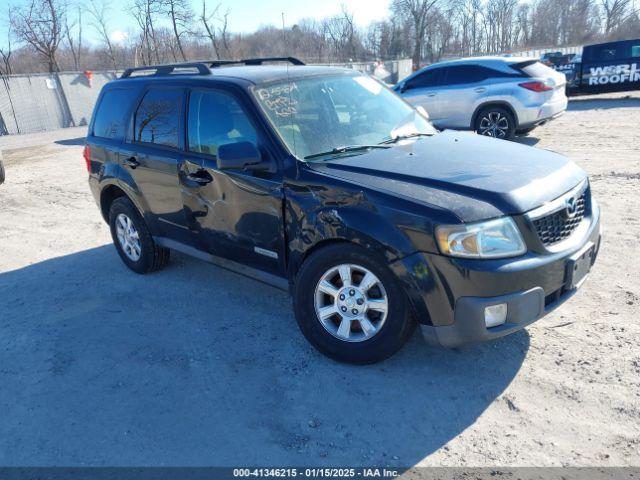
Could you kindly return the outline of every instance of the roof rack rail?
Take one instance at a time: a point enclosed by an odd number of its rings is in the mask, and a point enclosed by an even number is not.
[[[192,63],[185,63],[161,65],[157,65],[137,67],[127,68],[119,78],[130,78],[133,73],[143,71],[154,71],[156,72],[147,76],[158,76],[169,75],[180,69],[198,69],[198,75],[209,75],[212,73],[205,63],[199,62],[194,62]]]
[[[238,65],[243,64],[249,66],[257,66],[262,65],[267,62],[288,62],[294,65],[299,66],[305,65],[305,63],[297,58],[289,56],[290,57],[273,57],[253,58],[238,60],[217,60],[204,62],[213,68],[229,65]]]
[[[146,66],[127,68],[119,78],[130,78],[136,72],[145,72],[143,71],[155,72],[144,76],[162,76],[169,75],[180,69],[198,69],[198,75],[211,75],[210,69],[227,65],[240,65],[255,66],[262,65],[267,62],[288,62],[297,66],[306,64],[295,57],[265,57],[263,58],[253,58],[238,60],[217,60],[196,62]]]

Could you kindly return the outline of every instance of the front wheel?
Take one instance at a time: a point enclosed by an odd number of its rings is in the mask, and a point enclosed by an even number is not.
[[[497,106],[490,107],[482,109],[477,116],[474,128],[476,132],[481,135],[488,136],[500,139],[511,140],[515,137],[516,126],[514,117],[507,109]]]
[[[294,294],[294,310],[299,327],[307,339],[322,353],[338,361],[357,364],[366,364],[380,361],[394,354],[406,341],[413,330],[415,323],[410,315],[405,294],[394,275],[383,262],[357,246],[345,244],[336,244],[317,251],[304,263],[297,276]]]

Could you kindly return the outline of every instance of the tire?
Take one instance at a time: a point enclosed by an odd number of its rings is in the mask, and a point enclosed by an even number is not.
[[[510,111],[503,107],[497,106],[490,106],[482,109],[476,117],[474,128],[475,132],[481,135],[490,136],[496,138],[508,140],[512,140],[515,136],[516,125],[514,117]]]
[[[300,329],[309,342],[323,354],[340,362],[356,364],[368,364],[382,361],[397,352],[405,343],[415,328],[415,322],[410,314],[406,295],[395,276],[382,261],[367,251],[354,245],[341,243],[325,247],[315,252],[304,262],[297,275],[293,294],[294,312]],[[320,320],[319,310],[330,313],[332,308],[336,313],[326,317],[324,323]],[[343,276],[351,279],[353,289],[349,289],[342,280]],[[366,278],[374,282],[367,288],[361,284]],[[351,270],[347,277],[343,266],[349,266]],[[337,313],[347,307],[347,313]],[[343,271],[336,270],[342,265]],[[324,293],[331,290],[333,294]],[[384,306],[386,298],[386,314]]]
[[[170,250],[156,245],[150,233],[146,224],[136,208],[127,197],[119,197],[111,204],[109,215],[109,223],[113,242],[120,257],[127,266],[136,273],[144,274],[159,270],[166,266],[170,257]],[[118,234],[126,236],[124,245]],[[130,220],[132,229],[128,229],[129,225],[126,219]],[[126,248],[127,243],[132,248]],[[132,247],[135,243],[137,248]]]

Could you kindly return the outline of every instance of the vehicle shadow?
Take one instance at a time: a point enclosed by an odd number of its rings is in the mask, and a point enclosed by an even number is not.
[[[398,355],[380,364],[361,367],[338,364],[317,353],[300,334],[292,314],[288,294],[224,270],[176,254],[167,270],[143,277],[126,270],[110,244],[0,274],[0,385],[0,463],[4,465],[122,466],[370,465],[408,467],[415,465],[473,424],[488,406],[497,401],[518,372],[530,345],[525,331],[494,343],[457,351],[428,348],[417,334]]]
[[[54,143],[61,145],[68,146],[83,146],[86,142],[86,137],[79,137],[75,138],[59,140],[56,140]]]
[[[537,145],[540,141],[540,139],[536,137],[526,136],[516,136],[513,141],[524,145],[533,146]]]
[[[569,111],[578,111],[602,109],[633,108],[640,108],[640,97],[624,96],[626,97],[610,98],[587,97],[571,98],[570,97],[567,109]]]

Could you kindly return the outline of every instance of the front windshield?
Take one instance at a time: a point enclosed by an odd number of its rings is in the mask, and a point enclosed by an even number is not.
[[[367,76],[359,74],[346,76],[327,76],[296,80],[254,88],[255,96],[272,123],[293,153],[300,158],[313,157],[342,147],[371,146],[385,143],[395,138],[420,134],[433,134],[435,131],[427,119],[375,80]]]

